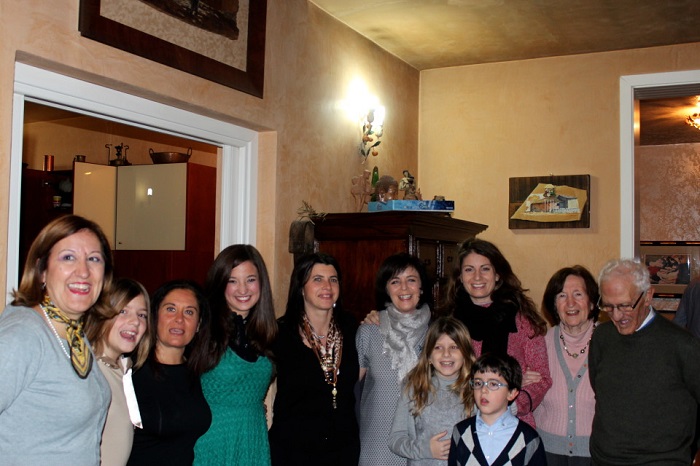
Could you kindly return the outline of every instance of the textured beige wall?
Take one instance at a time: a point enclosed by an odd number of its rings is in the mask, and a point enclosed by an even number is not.
[[[579,263],[597,273],[605,261],[619,254],[619,176],[619,76],[700,68],[700,44],[685,45],[430,70],[421,73],[419,171],[419,183],[424,194],[441,194],[456,201],[455,217],[490,225],[481,236],[496,243],[503,251],[535,301],[539,303],[547,281],[554,271],[563,266]],[[591,226],[587,229],[508,230],[508,177],[540,176],[549,174],[560,175],[591,174]]]
[[[700,144],[676,144],[659,146],[643,146],[638,149],[638,175],[639,201],[642,208],[640,212],[640,240],[645,241],[700,241],[700,212],[697,208],[700,204]]]
[[[286,294],[293,258],[287,251],[288,229],[302,200],[309,201],[318,211],[335,212],[350,211],[354,203],[349,193],[351,177],[362,172],[356,150],[360,135],[359,126],[346,117],[340,106],[353,79],[361,78],[387,108],[388,124],[380,157],[375,160],[383,173],[399,174],[404,167],[417,171],[419,73],[338,23],[304,0],[268,0],[265,97],[258,99],[228,88],[81,37],[78,31],[78,1],[0,0],[0,14],[3,26],[0,30],[0,218],[8,218],[9,161],[14,63],[16,59],[99,84],[261,131],[259,170],[258,244],[271,271],[279,312]],[[7,228],[0,221],[0,292],[4,290]]]

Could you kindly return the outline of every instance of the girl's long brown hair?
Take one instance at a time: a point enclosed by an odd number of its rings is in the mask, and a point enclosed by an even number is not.
[[[429,401],[430,397],[436,390],[431,380],[435,370],[430,362],[430,357],[438,340],[442,335],[446,335],[456,343],[464,359],[464,362],[457,379],[449,388],[461,397],[466,417],[470,415],[474,404],[473,392],[468,385],[469,374],[473,363],[476,358],[472,347],[469,333],[465,325],[453,317],[440,317],[431,324],[427,333],[425,343],[417,364],[407,375],[404,390],[413,402],[412,415],[419,416]]]

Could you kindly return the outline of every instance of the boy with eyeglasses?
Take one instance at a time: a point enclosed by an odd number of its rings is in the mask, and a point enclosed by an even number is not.
[[[488,353],[478,358],[472,366],[469,384],[473,391],[475,403],[478,410],[477,414],[457,424],[453,430],[447,466],[475,465],[488,466],[510,465],[515,466],[547,466],[543,444],[535,429],[517,418],[508,407],[518,396],[522,382],[522,370],[516,359],[507,355],[502,356]]]

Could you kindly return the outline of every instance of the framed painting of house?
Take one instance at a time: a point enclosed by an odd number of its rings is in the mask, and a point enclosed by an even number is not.
[[[508,216],[510,229],[569,228],[590,228],[590,175],[555,176],[551,175],[536,177],[518,177],[509,179],[509,203]]]
[[[80,0],[79,30],[82,36],[257,97],[263,97],[267,0]]]

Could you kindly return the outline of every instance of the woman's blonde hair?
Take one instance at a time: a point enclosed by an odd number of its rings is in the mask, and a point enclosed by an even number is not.
[[[137,297],[142,296],[145,303],[147,315],[147,325],[146,330],[132,355],[133,366],[136,370],[146,361],[152,345],[151,333],[149,330],[152,325],[152,318],[150,310],[150,299],[148,293],[141,283],[131,279],[123,278],[115,282],[110,298],[110,304],[116,315],[110,319],[96,314],[89,314],[85,325],[87,338],[93,346],[95,353],[101,354],[106,340],[114,325],[115,321],[121,310]]]
[[[449,388],[461,397],[466,417],[470,415],[474,404],[473,392],[468,386],[469,373],[472,365],[476,358],[471,343],[469,332],[463,323],[452,317],[440,317],[431,324],[428,330],[423,348],[417,364],[407,375],[404,388],[405,392],[411,399],[413,403],[412,414],[416,416],[420,415],[430,399],[430,395],[435,393],[435,388],[431,381],[435,370],[430,361],[431,355],[438,340],[442,335],[446,335],[455,342],[463,357],[464,361],[456,380]]]

